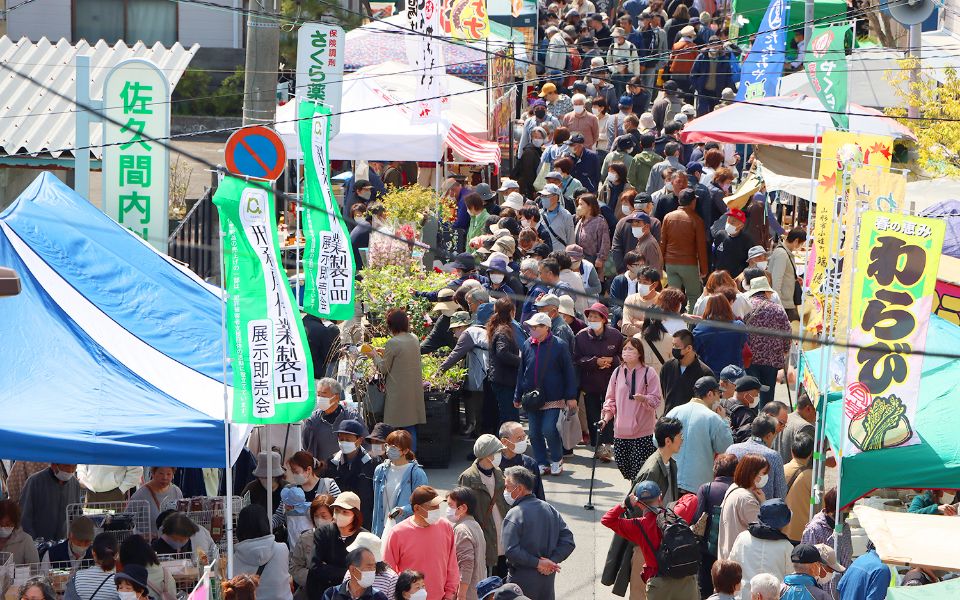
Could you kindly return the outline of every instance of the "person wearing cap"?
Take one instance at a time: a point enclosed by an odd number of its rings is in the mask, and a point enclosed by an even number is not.
[[[727,271],[733,278],[739,276],[746,266],[749,249],[757,245],[745,230],[747,218],[743,211],[731,208],[727,211],[723,230],[713,228],[713,252],[715,269]]]
[[[817,583],[832,597],[837,597],[836,586],[847,568],[839,563],[836,552],[832,546],[820,543],[815,545],[821,556],[821,565],[827,573],[817,579]],[[902,586],[922,585],[938,582],[939,578],[929,568],[919,567],[915,573],[913,569],[905,574],[902,582]],[[910,584],[911,574],[917,574],[921,574],[922,583]]]
[[[382,195],[386,193],[386,189],[378,174],[373,169],[369,169],[368,179],[352,176],[345,182],[344,189],[344,214],[350,215],[355,204],[362,204],[366,205],[377,201]]]
[[[533,113],[525,119],[518,144],[517,157],[522,158],[528,147],[532,147],[539,151],[546,141],[560,124],[558,119],[552,115],[547,113],[546,103],[539,99],[534,101],[531,107]],[[518,163],[511,174],[512,178],[520,182],[520,177],[516,175]],[[533,194],[528,194],[521,183],[521,190],[528,198]],[[538,138],[542,141],[538,144],[533,141]],[[536,129],[540,129],[538,135],[534,135]]]
[[[430,312],[435,315],[432,326],[426,337],[420,344],[420,354],[430,354],[442,348],[448,347],[452,349],[456,342],[456,338],[450,330],[450,317],[461,308],[454,302],[455,290],[448,288],[444,288],[438,291],[437,301]]]
[[[351,492],[359,498],[363,518],[365,523],[371,522],[374,502],[373,485],[374,472],[380,461],[367,453],[362,444],[367,433],[366,428],[361,421],[349,419],[341,422],[336,431],[339,449],[328,461],[324,476],[333,478],[341,492]],[[389,406],[390,397],[388,388],[387,402]]]
[[[622,27],[614,27],[611,32],[612,41],[607,50],[606,61],[613,74],[613,80],[617,85],[618,91],[624,91],[631,78],[639,74],[640,63],[637,49],[633,43],[626,39],[627,33]]]
[[[586,328],[586,323],[578,317],[573,298],[567,295],[559,296],[560,301],[558,309],[558,313],[574,334],[574,338],[578,333]]]
[[[554,167],[577,180],[588,191],[595,194],[598,188],[598,177],[600,162],[596,151],[588,148],[586,136],[579,132],[573,132],[568,143],[568,152],[564,155],[573,161],[572,169],[567,170],[564,165],[559,164],[559,160],[554,163]],[[565,196],[572,197],[576,195],[576,190],[570,189],[566,181],[561,186]]]
[[[712,36],[705,48],[701,50],[694,61],[690,77],[691,84],[697,95],[696,102],[696,116],[702,116],[712,111],[720,99],[720,92],[725,88],[733,84],[730,63],[730,57],[717,37]]]
[[[629,95],[621,95],[617,103],[618,112],[612,114],[607,123],[607,138],[609,142],[608,151],[612,151],[614,141],[619,137],[626,134],[626,119],[632,115],[632,101]]]
[[[507,255],[501,252],[492,252],[487,260],[480,264],[487,269],[487,278],[489,283],[485,286],[490,293],[490,297],[495,299],[506,297],[512,300],[516,293],[506,280],[509,275],[513,273],[513,269],[509,264],[509,259]]]
[[[754,377],[745,374],[734,382],[734,394],[732,398],[722,401],[723,407],[729,418],[735,441],[740,442],[746,440],[750,434],[750,425],[759,412],[759,397],[761,390],[764,386]]]
[[[692,190],[684,189],[678,196],[679,208],[666,215],[662,224],[660,244],[669,286],[685,290],[688,301],[688,310],[692,310],[702,288],[701,281],[706,277],[708,264],[706,244],[705,229],[702,219],[696,212],[696,196]]]
[[[551,329],[554,324],[546,313],[538,313],[533,315],[526,323],[530,330],[530,338],[524,341],[521,351],[521,361],[514,398],[514,406],[519,408],[524,395],[535,389],[539,391],[542,405],[528,411],[531,441],[542,475],[548,472],[555,475],[562,474],[561,460],[563,449],[557,425],[561,409],[565,407],[571,410],[577,410],[575,375],[572,360],[572,350],[567,342],[552,333]],[[545,307],[551,307],[555,313],[559,302],[556,296],[548,295],[538,301]],[[569,331],[569,327],[558,317],[560,323]]]
[[[676,206],[675,199],[669,208],[658,203],[657,192],[665,188],[675,196],[680,191],[673,189],[670,185],[671,177],[676,173],[684,173],[683,190],[687,184],[684,169],[680,162],[681,150],[681,145],[675,142],[671,142],[664,145],[663,153],[664,159],[657,163],[650,169],[647,181],[643,182],[643,190],[650,194],[657,206],[654,216],[662,220],[665,215]]]
[[[498,201],[498,190],[493,190],[490,185],[484,182],[474,187],[474,192],[479,194],[484,200],[487,213],[491,215],[498,216],[500,212],[500,205]]]
[[[9,553],[14,565],[18,565],[41,562],[34,539],[21,528],[21,510],[15,501],[9,499],[0,501],[0,553]],[[79,562],[84,556],[89,559],[89,546],[93,538],[93,524],[85,517],[79,517],[71,524],[68,541],[61,542],[52,548],[56,548],[56,562],[61,563]],[[78,533],[74,534],[75,529]]]
[[[558,86],[552,82],[547,82],[541,88],[538,97],[542,98],[546,103],[547,112],[559,120],[566,114],[573,110],[573,106],[571,98],[567,95],[558,91]],[[570,50],[564,47],[564,55]],[[553,41],[551,38],[551,46],[553,46]],[[548,59],[550,52],[548,48]]]
[[[679,88],[675,80],[671,79],[664,83],[660,96],[654,101],[651,109],[651,113],[654,119],[656,132],[658,133],[663,130],[665,124],[673,121],[674,114],[679,113],[684,102],[679,93]]]
[[[597,452],[598,458],[608,463],[612,458],[612,452],[607,445],[613,441],[613,431],[598,431],[597,424],[600,420],[604,399],[611,376],[619,367],[621,350],[624,338],[620,332],[609,325],[609,311],[603,303],[596,302],[584,311],[587,327],[576,335],[573,348],[573,360],[583,394],[590,437],[590,442],[594,447],[601,445]]]
[[[520,195],[520,203],[515,203],[507,204],[507,200],[512,193],[518,193],[519,196],[520,186],[518,182],[505,176],[501,181],[501,185],[496,191],[501,197],[500,207],[512,208],[515,210],[519,210],[523,204],[522,195]],[[490,212],[490,207],[488,204],[488,212]]]
[[[769,573],[781,580],[791,571],[791,553],[794,547],[792,542],[782,531],[790,521],[792,515],[790,509],[781,498],[765,500],[760,506],[758,522],[749,524],[747,530],[740,533],[735,540],[728,559],[739,563],[742,569],[741,594],[745,597],[750,597],[751,578],[760,573]]]
[[[745,320],[746,325],[752,329],[747,341],[752,354],[752,361],[747,371],[768,388],[760,394],[760,407],[774,400],[778,372],[786,367],[786,359],[791,347],[791,340],[787,337],[777,337],[758,334],[752,331],[761,330],[780,331],[784,336],[791,333],[790,321],[782,305],[772,300],[773,290],[766,277],[761,276],[750,281],[750,289],[746,292],[752,308]]]
[[[609,145],[610,149],[604,157],[601,167],[601,174],[605,173],[609,173],[611,164],[618,162],[623,164],[628,174],[633,161],[634,141],[632,136],[624,134],[619,136]],[[613,207],[617,206],[617,201],[620,193],[614,194],[609,191],[604,192],[606,179],[598,192],[598,198],[602,205],[607,205]],[[634,185],[630,184],[628,178],[625,178],[619,182],[626,187],[620,190],[621,193],[625,189],[633,189]]]
[[[630,227],[630,231],[635,241],[633,251],[640,255],[642,263],[646,266],[659,271],[663,269],[663,256],[659,242],[655,236],[654,223],[657,219],[644,211],[638,211],[627,218]]]
[[[474,323],[470,313],[461,310],[451,316],[450,328],[457,341],[453,350],[439,367],[441,372],[445,372],[465,358],[468,372],[465,388],[467,394],[465,398],[466,420],[463,432],[466,437],[475,436],[480,426],[481,412],[484,399],[484,388],[489,358],[489,347],[485,327]]]
[[[556,508],[534,496],[535,475],[524,467],[514,466],[507,469],[504,474],[505,480],[504,500],[511,506],[503,522],[503,544],[508,565],[509,581],[520,586],[525,596],[533,600],[555,600],[554,586],[556,574],[561,568],[560,564],[570,556],[575,548],[573,534]]]
[[[6,544],[0,547],[0,551],[13,553],[14,564],[36,563],[41,562],[41,571],[46,572],[52,569],[67,569],[76,570],[83,561],[92,560],[91,547],[95,534],[94,523],[87,516],[78,516],[71,521],[67,539],[52,546],[44,553],[42,560],[38,558],[33,558],[37,552],[36,547],[31,538],[29,544],[24,542],[20,559],[16,550],[16,545],[17,530],[7,539]],[[4,522],[3,512],[11,513],[7,502],[13,502],[9,501],[0,502],[0,529]],[[19,518],[19,508],[16,513]]]
[[[699,48],[694,40],[696,36],[695,26],[687,24],[680,27],[671,50],[670,61],[670,78],[678,83],[678,87],[683,93],[684,99],[689,102],[693,97],[693,92],[690,75],[699,52]],[[687,9],[681,11],[679,5],[672,16],[673,23],[668,22],[666,28],[668,36],[668,40],[672,38],[673,31],[686,20]]]
[[[574,242],[574,218],[561,204],[562,191],[560,187],[553,183],[549,183],[539,192],[542,223],[548,234],[546,241],[551,244],[554,250],[564,250],[567,244]]]
[[[444,518],[443,498],[430,486],[423,485],[414,489],[410,496],[410,504],[413,510],[413,517],[398,524],[392,529],[384,548],[384,561],[398,573],[411,569],[423,573],[427,591],[428,600],[451,600],[457,596],[460,586],[460,577],[457,559],[453,525]]]
[[[476,586],[476,596],[478,600],[491,600],[496,592],[504,585],[504,581],[501,577],[494,575],[481,580]]]
[[[569,129],[571,133],[578,133],[584,138],[582,143],[589,149],[594,149],[599,135],[599,122],[596,116],[586,109],[587,97],[581,93],[575,93],[571,99],[572,105],[572,110],[561,117],[561,124]]]
[[[572,330],[559,313],[560,297],[551,292],[538,299],[534,304],[540,314],[544,314],[550,321],[550,326],[552,335],[563,341],[567,345],[565,346],[572,359],[572,355],[574,340],[574,335]]]
[[[314,531],[314,554],[307,580],[307,589],[310,599],[333,586],[339,585],[344,581],[348,568],[347,556],[349,552],[348,548],[363,533],[368,532],[363,527],[360,498],[352,492],[343,492],[330,504],[334,515],[334,522],[320,525]]]
[[[125,594],[131,593],[135,595],[136,600],[148,600],[152,591],[152,587],[150,584],[146,566],[137,564],[124,564],[122,572],[115,573],[113,578],[118,597],[127,598],[131,597]]]
[[[486,278],[476,273],[477,265],[475,256],[469,252],[460,252],[455,257],[453,261],[444,265],[443,270],[452,274],[453,278],[443,287],[456,290],[468,280],[474,279],[483,284]],[[414,291],[412,295],[434,302],[438,301],[439,290],[435,291],[427,292]]]
[[[290,483],[285,480],[286,468],[282,464],[280,454],[276,452],[260,452],[257,456],[257,464],[253,474],[255,478],[242,490],[240,496],[250,494],[250,502],[263,508],[267,507],[267,486],[272,489],[272,505],[275,509],[281,505],[280,491]],[[143,498],[137,498],[135,493],[130,499],[148,499],[152,502],[152,497],[145,493]],[[272,480],[267,480],[267,466],[269,460]],[[162,501],[161,506],[167,502]],[[151,518],[156,519],[156,515]]]
[[[498,565],[505,565],[502,558],[504,551],[502,544],[502,522],[509,508],[504,500],[504,477],[500,466],[504,444],[493,434],[483,434],[474,443],[473,454],[478,458],[459,475],[458,485],[469,489],[474,497],[475,510],[471,511],[482,529],[485,551],[483,556],[477,557],[477,561],[485,565],[483,572],[502,573],[497,569]]]
[[[728,365],[722,369],[719,375],[720,396],[721,408],[724,412],[721,414],[726,414],[726,402],[730,400],[736,401],[734,397],[736,392],[736,382],[747,374],[745,370],[741,367],[736,365]]]
[[[651,95],[655,94],[654,86],[657,80],[657,72],[666,66],[669,55],[666,34],[662,26],[666,19],[660,10],[654,11],[648,8],[639,13],[640,19],[637,46],[641,61],[641,81],[644,89],[649,90]]]
[[[790,574],[784,576],[780,594],[780,600],[830,600],[834,597],[821,587],[819,580],[827,578],[828,572],[824,565],[820,552],[816,546],[804,543],[793,548],[791,555],[792,568]],[[890,586],[890,570],[876,558],[877,567],[872,569],[871,577],[864,578],[864,584],[857,595],[845,595],[842,588],[853,571],[845,575],[840,585],[840,597],[845,600],[880,600],[887,597],[887,590]],[[869,557],[869,552],[862,556]],[[873,552],[875,558],[877,553]]]
[[[315,411],[304,421],[301,432],[302,448],[318,459],[327,462],[338,450],[337,430],[342,422],[349,419],[354,420],[359,420],[359,415],[354,409],[342,404],[343,387],[335,378],[324,378],[315,380],[315,385],[317,397]]]
[[[292,600],[289,570],[289,552],[287,545],[276,541],[266,514],[261,506],[252,504],[243,508],[238,515],[235,529],[237,541],[234,547],[234,557],[233,566],[235,574],[260,575],[257,597],[272,600]],[[326,541],[323,550],[331,547],[333,541]],[[329,584],[315,592],[318,597]],[[308,578],[315,576],[312,569]],[[341,570],[337,583],[343,577]]]
[[[755,454],[763,457],[769,466],[769,476],[762,488],[766,499],[779,498],[785,498],[787,491],[787,482],[785,477],[783,463],[779,453],[770,447],[777,433],[778,421],[774,418],[764,413],[756,417],[750,425],[750,437],[744,441],[733,444],[728,447],[727,452],[741,458],[748,454]]]
[[[631,586],[646,583],[646,597],[651,600],[666,599],[694,599],[699,597],[696,574],[680,578],[660,577],[657,553],[663,540],[663,533],[657,523],[658,512],[669,504],[663,496],[660,486],[655,481],[645,480],[636,483],[623,502],[609,510],[601,519],[601,524],[610,529],[618,536],[635,545],[643,555],[644,564],[639,581],[631,575]],[[683,496],[671,507],[676,515],[691,525],[697,506],[696,496],[688,494]]]
[[[628,171],[633,159],[627,151],[633,148],[633,138],[627,134],[618,139],[618,148],[624,148],[612,153],[607,157],[614,156],[614,160],[605,160],[601,173],[605,174],[598,193],[598,201],[601,207],[601,211],[607,223],[609,235],[611,236],[617,222],[622,215],[615,214],[615,208],[620,205],[623,192],[635,191],[634,185],[630,184],[627,178]]]
[[[520,268],[520,278],[526,288],[526,296],[520,308],[520,322],[525,332],[526,330],[525,321],[538,311],[535,305],[537,300],[548,292],[549,286],[540,280],[540,262],[537,258],[528,256],[521,261]],[[557,269],[557,277],[559,277],[559,265],[556,265]],[[553,261],[555,265],[557,261]]]
[[[694,395],[690,402],[672,408],[666,416],[677,419],[682,423],[685,434],[685,443],[676,456],[678,467],[678,485],[680,489],[692,493],[697,493],[703,484],[708,483],[714,479],[713,469],[714,457],[723,452],[734,442],[729,425],[716,411],[720,401],[720,387],[714,376],[702,376],[694,383]]]

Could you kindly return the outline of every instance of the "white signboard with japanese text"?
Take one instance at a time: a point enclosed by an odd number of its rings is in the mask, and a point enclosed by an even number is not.
[[[296,96],[322,105],[330,109],[331,117],[331,136],[335,136],[339,131],[346,36],[343,29],[339,26],[317,23],[304,23],[298,32],[296,84]]]

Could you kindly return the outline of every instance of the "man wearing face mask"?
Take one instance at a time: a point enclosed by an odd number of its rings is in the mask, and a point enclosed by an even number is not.
[[[726,220],[723,231],[714,230],[713,249],[713,254],[715,265],[715,270],[726,270],[734,279],[746,268],[749,249],[756,245],[748,233],[744,230],[746,222],[746,215],[739,209],[732,208],[725,214]]]
[[[585,107],[587,99],[585,95],[581,93],[577,93],[572,96],[573,111],[563,115],[561,119],[562,125],[566,127],[573,133],[580,133],[584,139],[583,143],[586,148],[594,150],[599,134],[599,122],[597,116],[586,110]]]
[[[715,377],[715,373],[699,357],[693,347],[693,337],[689,329],[680,329],[673,334],[672,358],[667,360],[663,365],[660,372],[661,387],[664,399],[664,410],[667,414],[674,408],[689,402],[695,394],[694,384],[702,377],[708,376]]]
[[[322,476],[333,478],[342,492],[352,492],[360,498],[360,508],[364,523],[371,523],[374,503],[373,496],[373,486],[374,472],[380,461],[370,456],[362,446],[363,440],[367,433],[362,421],[352,419],[342,420],[336,431],[339,449],[328,462],[327,469]]]
[[[720,402],[720,387],[716,379],[707,375],[697,380],[694,386],[694,397],[687,403],[673,409],[665,416],[678,419],[682,423],[685,434],[685,442],[675,457],[678,465],[678,485],[681,493],[696,493],[702,484],[713,481],[713,464],[715,455],[722,453],[734,442],[728,423],[716,413],[716,409]]]
[[[559,120],[555,117],[547,112],[545,100],[538,99],[533,102],[532,107],[533,115],[529,117],[525,120],[518,145],[517,155],[519,159],[522,152],[531,142],[533,130],[538,127],[543,129],[544,133],[544,139],[550,136],[556,128],[560,126]]]
[[[758,454],[768,461],[769,471],[767,480],[762,487],[766,499],[785,498],[787,491],[787,483],[785,478],[783,461],[779,453],[771,448],[773,441],[776,436],[778,424],[777,419],[765,414],[756,417],[751,424],[751,435],[746,441],[733,444],[725,451],[740,458],[748,454]]]
[[[720,100],[721,91],[733,84],[730,63],[730,57],[717,37],[712,35],[706,48],[698,54],[693,64],[690,76],[692,87],[697,92],[696,103],[696,116],[702,116],[712,111]]]
[[[660,245],[652,233],[652,224],[653,218],[645,212],[637,212],[629,217],[631,232],[636,241],[634,251],[640,255],[644,265],[661,271],[663,267],[663,258]]]
[[[808,544],[799,544],[793,550],[791,556],[794,572],[785,577],[781,591],[781,600],[831,600],[832,596],[820,586],[820,581],[829,582],[828,571],[824,568],[819,550],[815,546]]]
[[[92,560],[91,548],[95,534],[94,523],[87,517],[81,516],[76,518],[71,522],[67,539],[49,548],[45,553],[41,561],[41,571],[46,572],[52,569],[77,569],[83,561]]]
[[[749,437],[751,424],[759,412],[760,392],[766,389],[756,378],[744,375],[735,382],[735,394],[731,399],[723,401],[723,406],[730,418],[730,425],[736,442],[742,442]]]
[[[573,216],[565,208],[560,205],[561,189],[555,184],[546,184],[539,194],[541,211],[540,213],[542,222],[548,233],[548,240],[554,250],[564,251],[566,246],[574,240],[575,229]]]
[[[316,380],[315,385],[317,397],[315,412],[303,422],[302,437],[303,449],[310,453],[319,460],[326,462],[339,450],[337,435],[336,431],[344,420],[360,420],[356,411],[341,404],[343,390],[339,382],[331,377]],[[282,440],[272,440],[273,444],[279,445]]]
[[[20,505],[22,513],[21,528],[36,540],[41,537],[47,540],[60,540],[67,536],[67,526],[64,518],[68,504],[81,503],[81,487],[75,476],[76,464],[52,463],[50,467],[34,474],[27,479],[20,497]]]
[[[572,134],[568,141],[569,151],[566,155],[574,161],[574,165],[570,175],[579,181],[590,192],[596,194],[598,189],[598,178],[600,163],[597,153],[588,147],[586,136],[579,132]]]
[[[560,563],[567,559],[575,548],[574,538],[559,512],[551,505],[533,496],[532,491],[535,484],[534,474],[523,467],[516,466],[506,469],[504,497],[507,504],[511,506],[504,521],[503,540],[508,566],[510,581],[520,585],[525,596],[533,600],[555,600],[555,574],[561,570]]]
[[[624,337],[617,329],[608,326],[609,314],[607,307],[599,302],[593,304],[584,312],[587,328],[578,333],[574,341],[573,360],[579,376],[580,385],[585,405],[591,443],[596,447],[599,443],[604,445],[598,452],[598,457],[605,462],[612,460],[612,451],[608,445],[613,443],[613,432],[611,428],[598,432],[596,424],[600,420],[602,407],[611,375],[620,363],[620,352]]]
[[[457,597],[460,587],[460,578],[453,527],[449,521],[443,518],[445,510],[442,506],[442,499],[433,487],[423,485],[416,488],[410,496],[410,503],[414,511],[413,517],[398,524],[392,529],[384,551],[384,561],[398,573],[411,569],[423,573],[427,591],[427,600],[452,600]]]
[[[498,434],[501,442],[504,446],[500,467],[502,471],[513,466],[519,466],[527,468],[536,478],[533,494],[541,500],[545,500],[543,486],[536,459],[529,455],[525,454],[529,446],[529,440],[521,424],[514,421],[508,421],[501,424]]]
[[[505,576],[505,562],[503,558],[502,533],[503,519],[508,509],[503,497],[504,479],[501,467],[503,445],[493,434],[483,434],[475,441],[473,452],[477,459],[459,476],[458,485],[470,489],[476,508],[473,513],[481,527],[485,542],[485,555],[476,558],[485,565],[484,575],[488,572]]]
[[[323,600],[388,600],[386,595],[374,586],[374,581],[376,577],[376,561],[374,555],[370,550],[361,547],[350,551],[346,557],[349,579],[338,586],[333,586],[325,590],[323,594]]]

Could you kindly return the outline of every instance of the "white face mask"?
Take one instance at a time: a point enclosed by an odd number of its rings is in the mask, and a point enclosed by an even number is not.
[[[322,396],[317,396],[317,408],[321,410],[326,410],[330,408],[334,401],[334,397]]]
[[[137,600],[138,596],[136,592],[132,591],[118,591],[118,595],[120,600]]]
[[[337,513],[334,518],[336,523],[338,527],[343,528],[350,526],[354,518],[353,514],[347,513]]]
[[[409,600],[427,600],[427,592],[424,587],[416,592],[412,593]]]
[[[816,578],[817,583],[822,587],[828,585],[834,578],[835,572],[829,572],[825,576]]]
[[[545,141],[544,139],[536,138],[532,140],[532,144],[536,147],[538,148],[543,146]]]
[[[768,482],[769,477],[768,474],[764,474],[757,478],[757,482],[756,486],[757,488],[761,488],[765,487]]]
[[[573,108],[574,113],[579,115],[583,113],[585,109],[586,108],[582,105],[575,105]]]
[[[641,296],[645,296],[649,294],[651,286],[648,284],[637,284],[637,291]]]
[[[619,177],[617,173],[613,172],[608,172],[606,180],[609,182],[614,184],[618,183],[619,179]]]
[[[514,449],[513,451],[517,454],[524,454],[528,446],[528,441],[525,437],[524,439],[514,443]]]
[[[11,527],[3,527],[1,528],[0,529],[0,538],[4,539],[9,538],[12,534],[15,528]]]
[[[631,214],[632,211],[633,213],[633,207],[629,205],[626,204],[621,206],[621,212],[625,215]]]
[[[530,228],[530,221],[527,219],[521,219],[520,222],[523,228]]]
[[[489,275],[491,280],[494,284],[498,284],[503,281],[505,276],[503,274],[493,273]]]
[[[305,473],[293,473],[288,477],[288,481],[292,484],[297,486],[302,485],[307,482],[307,477]]]
[[[361,571],[361,577],[357,582],[362,588],[366,589],[371,587],[374,585],[376,574],[375,569],[370,571]]]
[[[601,112],[602,111],[598,108],[592,108],[591,110],[594,115],[596,116],[600,116]]]
[[[431,525],[435,524],[440,521],[443,515],[441,510],[439,507],[435,509],[427,511],[426,522]]]
[[[318,517],[314,519],[314,523],[315,527],[320,527],[324,525],[333,523],[335,521],[328,519],[324,519]]]
[[[505,489],[503,492],[504,499],[507,504],[512,506],[515,502],[515,500],[509,491]]]
[[[726,223],[724,227],[725,231],[728,235],[733,236],[737,234],[738,230],[735,226],[729,223]]]
[[[588,321],[586,324],[589,329],[593,331],[599,331],[602,327],[603,323],[602,322],[598,322]]]
[[[361,191],[357,192],[357,196],[365,200],[369,200],[371,196],[371,191],[369,190],[363,190],[365,191]]]
[[[383,456],[385,453],[384,444],[371,444],[369,453],[371,456],[378,457]]]
[[[759,394],[753,398],[749,405],[749,408],[755,408],[759,405],[760,399]]]
[[[456,508],[447,504],[445,512],[445,517],[450,521],[454,523],[458,521],[456,514]]]
[[[353,442],[346,442],[342,441],[338,443],[341,450],[344,454],[350,454],[357,450],[357,444]]]
[[[600,78],[591,78],[591,82],[595,85],[601,85],[602,81]],[[599,111],[599,109],[594,109],[594,111]]]
[[[56,478],[62,482],[70,481],[74,477],[74,473],[70,473],[63,471],[57,471],[55,474]]]
[[[494,467],[499,467],[501,463],[502,459],[502,454],[498,452],[491,457],[491,462]]]
[[[643,227],[631,227],[631,230],[633,234],[636,238],[639,238],[644,235],[644,231]]]
[[[760,261],[756,263],[756,267],[762,269],[766,270],[768,263],[768,261],[764,260],[765,261]]]

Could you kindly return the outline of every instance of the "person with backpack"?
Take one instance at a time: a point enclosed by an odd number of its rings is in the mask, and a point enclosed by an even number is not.
[[[468,372],[465,388],[467,394],[465,398],[466,409],[464,435],[468,437],[477,437],[481,424],[481,415],[484,399],[484,392],[489,362],[489,348],[486,330],[483,325],[474,323],[470,313],[463,311],[458,311],[451,316],[450,330],[458,340],[453,350],[440,366],[440,372],[445,372],[465,358]]]
[[[698,507],[694,522],[699,526],[703,519],[701,542],[701,565],[699,575],[699,582],[702,595],[707,596],[715,591],[712,575],[713,564],[718,560],[718,546],[721,505],[726,492],[733,483],[733,477],[739,460],[735,455],[723,453],[716,456],[713,469],[714,477],[713,481],[701,485],[697,493]]]
[[[602,517],[601,523],[619,536],[637,545],[642,551],[645,561],[642,578],[646,583],[646,596],[648,600],[699,598],[697,575],[700,565],[700,551],[698,541],[690,526],[697,508],[696,496],[689,494],[682,497],[670,508],[664,507],[663,498],[659,485],[652,481],[641,481],[621,504],[613,508]],[[623,518],[624,512],[635,508],[643,512],[640,518]]]

